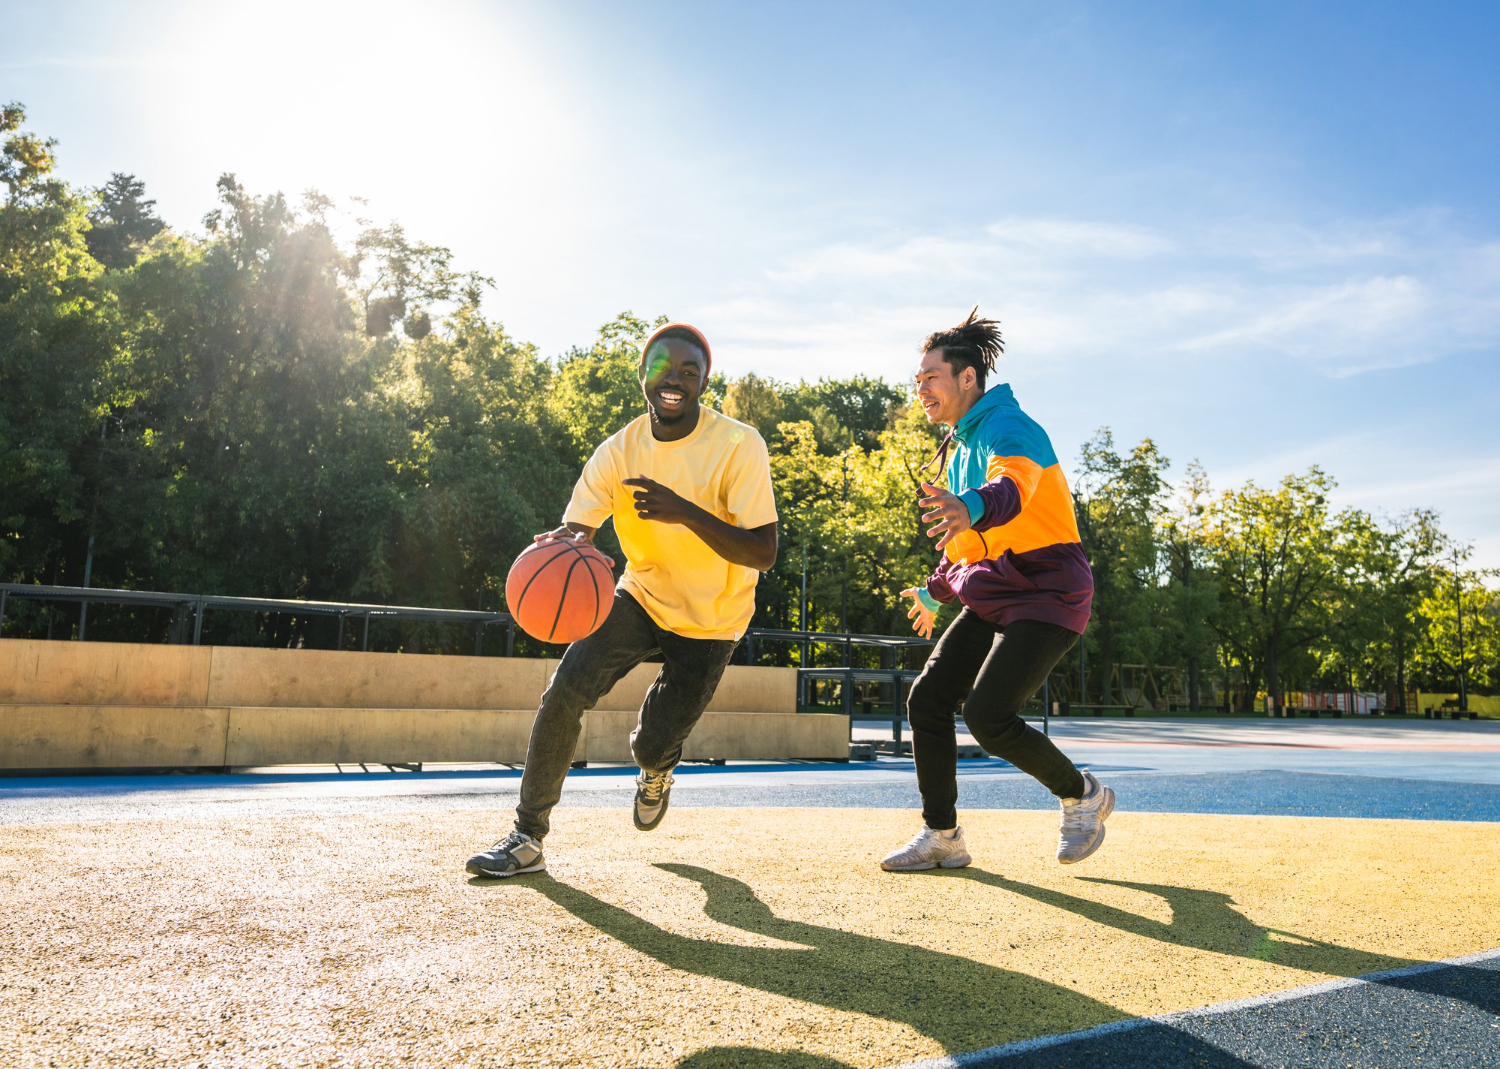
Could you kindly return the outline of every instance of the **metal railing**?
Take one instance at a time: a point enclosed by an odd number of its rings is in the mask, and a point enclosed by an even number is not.
[[[503,626],[506,630],[506,657],[515,655],[516,623],[509,613],[403,606],[256,598],[9,583],[0,585],[0,637],[4,634],[7,603],[12,600],[119,605],[166,609],[186,614],[192,623],[191,645],[201,645],[205,615],[212,610],[331,617],[338,618],[337,648],[342,648],[347,623],[361,623],[361,650],[369,650],[370,621],[402,620],[471,625],[475,630],[475,655],[482,655],[485,628]],[[843,632],[750,628],[744,638],[747,664],[756,664],[756,643],[791,643],[801,647],[802,661],[798,671],[818,673],[832,671],[841,676],[851,666],[854,648],[873,648],[882,651],[881,660],[890,662],[889,668],[874,670],[884,678],[901,669],[896,662],[902,650],[932,645],[930,639]],[[809,667],[814,645],[840,647],[844,668],[824,669]],[[799,695],[806,693],[799,679]]]
[[[289,614],[295,616],[338,617],[338,645],[341,649],[347,622],[362,622],[361,650],[368,650],[371,620],[411,620],[472,625],[475,629],[475,653],[481,654],[485,627],[504,626],[507,632],[506,656],[514,654],[515,624],[509,613],[368,604],[271,599],[22,584],[0,584],[0,637],[3,633],[7,602],[14,599],[88,604],[109,604],[168,609],[188,613],[193,621],[192,645],[201,645],[204,617],[210,610]]]

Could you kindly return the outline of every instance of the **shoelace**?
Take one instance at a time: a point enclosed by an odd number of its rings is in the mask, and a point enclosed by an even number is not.
[[[1064,806],[1062,826],[1064,832],[1081,830],[1086,826],[1088,816],[1081,803],[1070,806]]]
[[[935,840],[940,838],[937,833],[925,828],[912,837],[912,838],[903,848],[903,850],[916,850],[930,840]]]
[[[513,853],[514,849],[519,846],[525,845],[527,841],[520,833],[513,831],[492,847],[492,852],[502,852]]]
[[[648,803],[654,803],[659,801],[670,780],[666,774],[645,774],[639,781],[642,795]]]

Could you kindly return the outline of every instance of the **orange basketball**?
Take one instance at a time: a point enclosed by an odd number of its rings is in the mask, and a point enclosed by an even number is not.
[[[570,643],[595,632],[612,608],[614,582],[610,559],[591,545],[571,539],[557,539],[532,545],[521,553],[511,567],[506,582],[506,600],[513,618],[528,635],[548,643]]]

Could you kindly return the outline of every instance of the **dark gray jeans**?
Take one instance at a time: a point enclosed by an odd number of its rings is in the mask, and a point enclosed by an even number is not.
[[[692,639],[661,629],[631,595],[617,589],[610,614],[595,633],[568,646],[555,675],[542,698],[529,742],[515,824],[516,829],[540,841],[548,833],[550,812],[557,803],[580,735],[582,716],[629,671],[654,653],[663,655],[664,664],[641,706],[637,727],[631,734],[631,749],[637,764],[646,771],[667,772],[680,761],[683,744],[711,699],[737,642],[730,640]]]
[[[1082,775],[1049,738],[1020,719],[1018,712],[1080,636],[1058,625],[1030,620],[1016,620],[1003,627],[989,622],[965,607],[943,633],[908,696],[908,714],[912,729],[914,758],[926,825],[941,831],[956,826],[956,714],[961,703],[966,727],[984,749],[1034,777],[1058,797],[1080,797],[1085,787]]]

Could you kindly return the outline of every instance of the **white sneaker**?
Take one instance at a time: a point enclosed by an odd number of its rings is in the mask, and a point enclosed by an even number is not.
[[[902,847],[890,853],[880,861],[882,869],[889,871],[908,872],[930,870],[934,868],[958,868],[970,864],[971,858],[966,848],[961,826],[949,831],[937,831],[924,824],[918,834]]]
[[[1090,771],[1083,770],[1086,789],[1082,797],[1061,799],[1062,819],[1057,857],[1061,864],[1072,864],[1087,858],[1101,846],[1105,837],[1105,821],[1114,810],[1115,796],[1112,789],[1099,783]]]

